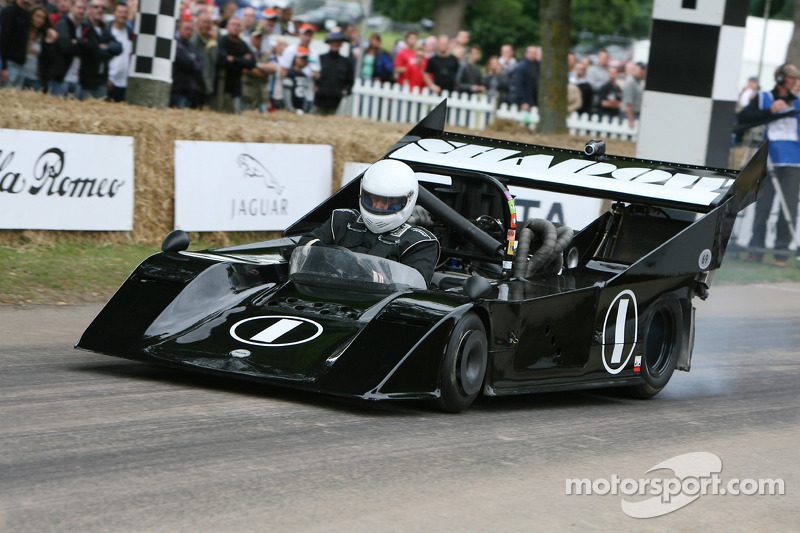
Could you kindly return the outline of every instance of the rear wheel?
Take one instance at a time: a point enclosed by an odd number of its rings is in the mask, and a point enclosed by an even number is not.
[[[440,370],[440,396],[437,400],[437,406],[441,409],[448,412],[461,412],[470,406],[480,393],[482,388],[488,362],[487,342],[485,329],[483,323],[475,313],[468,313],[457,322],[450,337]]]
[[[645,334],[641,366],[641,373],[644,383],[634,386],[629,389],[632,395],[639,398],[649,398],[654,396],[664,388],[675,370],[683,339],[682,320],[682,309],[679,301],[673,298],[659,301],[653,304],[643,325],[643,330]]]

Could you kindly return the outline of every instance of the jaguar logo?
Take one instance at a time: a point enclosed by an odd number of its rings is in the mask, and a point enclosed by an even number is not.
[[[253,178],[262,180],[265,186],[269,189],[274,189],[280,196],[285,188],[274,175],[262,163],[252,156],[243,152],[237,158],[237,163],[242,170],[245,178]]]

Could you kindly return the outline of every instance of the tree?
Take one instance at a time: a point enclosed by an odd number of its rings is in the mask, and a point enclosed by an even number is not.
[[[535,21],[538,17],[527,12],[525,6],[518,0],[473,0],[467,11],[466,18],[466,26],[471,32],[470,42],[481,46],[486,60],[490,55],[497,54],[502,44],[510,44],[519,49],[525,46],[539,42],[539,28]]]
[[[458,30],[465,29],[465,16],[471,0],[436,0],[432,2],[428,0],[374,0],[373,6],[376,13],[381,13],[397,21],[416,22],[423,18],[432,17],[434,22],[433,33],[438,34],[443,33],[454,36]]]
[[[539,11],[542,0],[434,0],[373,0],[374,11],[385,15],[399,22],[417,22],[421,19],[434,16],[437,9],[448,4],[466,4],[464,15],[448,16],[451,23],[445,32],[453,35],[457,29],[468,29],[471,33],[471,43],[480,45],[486,58],[498,52],[501,45],[508,43],[519,49],[527,45],[540,43],[539,24]],[[568,32],[573,45],[577,43],[579,35],[589,34],[592,38],[591,46],[597,46],[598,36],[615,35],[633,38],[645,37],[649,34],[653,0],[571,0],[570,4],[571,14],[571,27]],[[439,32],[442,24],[437,24],[435,31]],[[549,3],[568,0],[548,0]]]
[[[466,10],[470,0],[437,0],[435,3],[433,18],[434,23],[433,32],[439,34],[446,34],[454,37],[458,31],[464,28],[464,23]]]
[[[769,16],[771,19],[788,20],[792,20],[792,15],[795,8],[795,3],[790,0],[769,0]],[[768,0],[752,0],[750,3],[749,15],[757,17],[763,17],[767,1]]]
[[[570,0],[541,1],[539,11],[542,54],[538,96],[539,122],[537,126],[537,131],[544,134],[566,133],[567,100],[566,96],[567,86],[567,71],[566,58],[569,50],[570,20]]]
[[[646,36],[649,32],[649,21],[652,17],[652,0],[641,1],[637,0],[571,0],[571,34],[575,43],[579,32],[588,31],[595,35],[623,35],[627,37],[637,37]],[[647,23],[642,24],[641,17],[645,15]]]
[[[797,66],[800,62],[800,0],[795,0],[794,5],[794,30],[789,45],[786,58],[786,62]]]
[[[373,0],[373,12],[382,14],[395,21],[402,22],[416,22],[423,18],[431,17],[430,4],[427,0]]]

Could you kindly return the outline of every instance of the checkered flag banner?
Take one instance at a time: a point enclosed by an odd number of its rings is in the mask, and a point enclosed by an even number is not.
[[[749,5],[748,0],[654,0],[650,50],[637,146],[637,157],[680,161],[702,165],[726,167],[734,113],[739,88],[738,84],[744,44],[745,26]]]
[[[172,83],[172,65],[175,54],[175,41],[176,23],[178,16],[179,4],[178,0],[140,0],[139,9],[135,23],[135,29],[136,39],[129,73],[130,77],[134,77]]]

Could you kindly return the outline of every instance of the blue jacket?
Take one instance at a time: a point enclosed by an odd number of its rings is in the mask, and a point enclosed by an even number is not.
[[[769,142],[769,158],[773,166],[800,166],[800,121],[796,115],[767,123],[767,138]],[[769,110],[777,95],[769,91],[762,91],[758,98],[758,105],[760,110]],[[800,110],[800,99],[792,96],[786,99],[790,107]]]
[[[394,80],[393,71],[393,61],[391,55],[387,52],[383,50],[379,50],[376,54],[372,79],[376,79],[382,82],[391,82]]]

